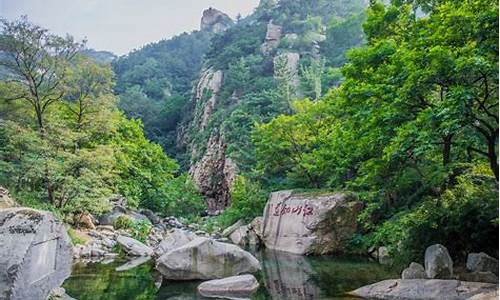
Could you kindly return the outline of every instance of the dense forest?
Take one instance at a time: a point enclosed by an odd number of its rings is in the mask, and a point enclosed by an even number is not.
[[[9,188],[22,205],[50,210],[65,218],[82,213],[99,214],[109,209],[109,198],[122,194],[132,206],[150,209],[164,216],[177,215],[202,225],[205,230],[228,226],[240,219],[247,222],[262,214],[269,192],[287,189],[314,191],[347,191],[363,201],[359,232],[349,242],[349,252],[364,253],[372,246],[385,246],[405,263],[421,255],[426,246],[439,242],[447,245],[457,257],[473,251],[498,252],[498,2],[490,0],[393,0],[389,2],[355,0],[285,0],[261,2],[252,15],[239,19],[224,32],[195,31],[145,46],[119,58],[85,48],[85,42],[55,35],[23,18],[13,21],[3,20],[0,38],[0,185]],[[214,207],[218,216],[202,217]]]

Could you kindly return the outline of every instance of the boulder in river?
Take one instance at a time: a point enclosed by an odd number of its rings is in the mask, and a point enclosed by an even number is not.
[[[239,227],[235,230],[229,235],[230,240],[235,244],[241,247],[245,247],[249,245],[250,230],[248,226],[244,225]]]
[[[450,279],[453,275],[453,262],[445,246],[439,244],[435,244],[427,248],[425,252],[425,266],[426,274],[429,279]]]
[[[490,256],[483,252],[478,253],[470,253],[467,258],[466,266],[468,271],[475,272],[491,272],[498,276],[499,266],[498,260]]]
[[[386,280],[360,288],[348,293],[349,295],[368,299],[393,300],[395,299],[402,300],[465,300],[479,294],[493,292],[498,290],[498,285],[489,283],[470,282],[466,282],[455,280],[427,279],[410,279],[406,280],[398,279]]]
[[[0,210],[0,299],[18,300],[31,299],[45,299],[52,289],[59,287],[71,273],[72,257],[72,245],[65,228],[51,213],[27,208],[11,208]]]
[[[257,273],[260,269],[260,264],[258,260],[248,252],[243,250],[237,246],[231,244],[223,243],[204,237],[200,237],[183,246],[166,253],[159,258],[156,263],[156,267],[167,280],[199,280],[217,279],[247,273]]]
[[[229,237],[231,234],[232,233],[239,228],[239,227],[244,225],[242,220],[238,220],[237,222],[232,225],[228,227],[222,232],[222,236],[225,237]]]
[[[204,297],[226,298],[233,299],[246,299],[256,292],[259,286],[259,283],[253,275],[248,274],[246,275],[242,275],[229,277],[221,279],[217,279],[204,282],[199,285],[197,289],[200,295]]]
[[[152,256],[154,252],[151,248],[139,241],[132,238],[121,235],[117,237],[117,242],[124,250],[127,254],[134,256]]]
[[[363,205],[358,201],[353,201],[353,197],[343,193],[303,194],[296,194],[292,191],[279,191],[271,194],[264,211],[263,238],[266,248],[298,254],[306,254],[321,255],[329,253],[344,251],[345,242],[351,239],[357,228],[357,217]]]
[[[194,240],[197,236],[190,231],[175,228],[168,232],[166,237],[163,239],[155,250],[155,255],[160,256],[172,250],[180,247]]]

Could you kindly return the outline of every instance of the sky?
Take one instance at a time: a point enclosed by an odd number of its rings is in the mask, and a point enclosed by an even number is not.
[[[203,10],[209,7],[214,7],[226,13],[234,19],[238,14],[245,16],[251,13],[258,4],[259,0],[0,0],[0,16],[7,19],[12,20],[22,15],[27,15],[31,21],[48,29],[52,32],[61,35],[68,33],[79,39],[88,38],[88,47],[98,50],[107,50],[119,55],[125,54],[148,43],[171,37],[181,33],[199,29],[201,17]]]

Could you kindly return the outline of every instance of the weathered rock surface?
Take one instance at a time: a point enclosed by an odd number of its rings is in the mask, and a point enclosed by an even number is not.
[[[226,14],[216,9],[210,7],[210,8],[205,10],[202,17],[201,22],[200,28],[202,31],[206,31],[214,33],[218,33],[222,32],[226,30],[233,25],[232,19]]]
[[[498,285],[488,283],[468,282],[464,282],[456,280],[426,279],[417,279],[401,280],[386,280],[370,285],[362,287],[354,291],[347,293],[350,295],[369,299],[396,300],[465,300],[479,294],[493,292],[498,289]]]
[[[420,264],[413,262],[411,263],[410,263],[409,267],[403,270],[401,279],[425,279],[426,277],[426,273],[424,267]]]
[[[282,33],[282,27],[278,25],[274,24],[272,20],[271,19],[267,25],[267,30],[265,40],[263,44],[261,46],[261,50],[262,54],[266,55],[270,54],[271,51],[277,47],[280,42],[281,37]]]
[[[243,220],[240,219],[235,223],[223,230],[222,234],[220,234],[224,237],[228,237],[236,230],[240,227],[244,225]]]
[[[231,233],[229,237],[232,242],[233,243],[241,247],[246,247],[249,243],[250,230],[248,226],[244,225],[239,227],[236,230]]]
[[[459,279],[463,281],[480,282],[494,283],[498,283],[500,281],[499,280],[498,276],[491,272],[482,272],[474,271],[476,272],[464,273],[459,275]]]
[[[160,256],[170,251],[185,245],[190,242],[196,238],[195,234],[189,231],[180,229],[174,229],[167,233],[167,236],[163,239],[155,250],[155,255]]]
[[[226,298],[235,299],[248,298],[258,290],[259,284],[255,277],[252,275],[247,274],[247,275],[234,276],[221,279],[212,280],[201,283],[198,287],[198,291],[202,296],[207,297]]]
[[[445,279],[452,278],[453,274],[453,262],[445,246],[439,244],[435,244],[427,248],[425,252],[425,267],[427,278],[432,279]]]
[[[117,238],[117,242],[124,250],[128,254],[134,256],[151,256],[155,253],[152,249],[141,242],[129,237],[123,236],[118,236]]]
[[[274,64],[274,71],[276,76],[281,72],[286,72],[291,80],[291,85],[296,89],[299,87],[300,81],[298,73],[300,54],[295,52],[287,52],[279,54],[275,57],[273,62]],[[298,96],[294,94],[293,96]]]
[[[335,252],[342,252],[344,248],[344,243],[351,238],[356,231],[357,223],[357,216],[362,207],[360,202],[354,201],[347,195],[340,193],[331,193],[319,195],[303,194],[294,194],[291,190],[272,193],[264,210],[263,239],[267,248],[298,254],[313,254],[320,255]]]
[[[467,258],[466,266],[469,271],[474,272],[491,272],[498,276],[499,268],[498,260],[490,256],[483,252],[478,253],[470,253]]]
[[[33,299],[45,299],[53,289],[59,287],[71,272],[72,259],[71,242],[64,227],[51,213],[25,208],[12,208],[0,210],[0,299],[18,300]]]
[[[238,170],[236,165],[232,159],[226,157],[226,145],[222,136],[218,133],[214,133],[209,139],[206,150],[201,159],[192,165],[189,172],[194,182],[205,198],[208,208],[209,215],[216,215],[225,209],[230,203],[230,192],[234,183]],[[220,178],[220,180],[213,180],[213,178]]]
[[[156,268],[161,272],[165,279],[170,280],[218,279],[230,276],[239,275],[245,273],[254,273],[260,270],[260,265],[257,259],[249,253],[234,245],[225,243],[218,242],[208,238],[200,237],[181,247],[173,250],[161,256],[156,263]]]
[[[468,300],[497,300],[499,299],[499,295],[498,286],[497,289],[493,291],[486,292],[478,294],[467,299]]]

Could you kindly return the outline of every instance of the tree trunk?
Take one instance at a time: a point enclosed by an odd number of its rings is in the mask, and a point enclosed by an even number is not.
[[[494,174],[497,181],[499,180],[499,166],[497,158],[496,149],[496,140],[497,136],[496,135],[492,136],[488,139],[488,157],[490,165],[490,167],[492,170]]]
[[[443,138],[443,152],[442,150],[443,158],[443,165],[445,166],[449,164],[451,160],[451,154],[452,136],[454,135],[448,135],[444,137]]]

